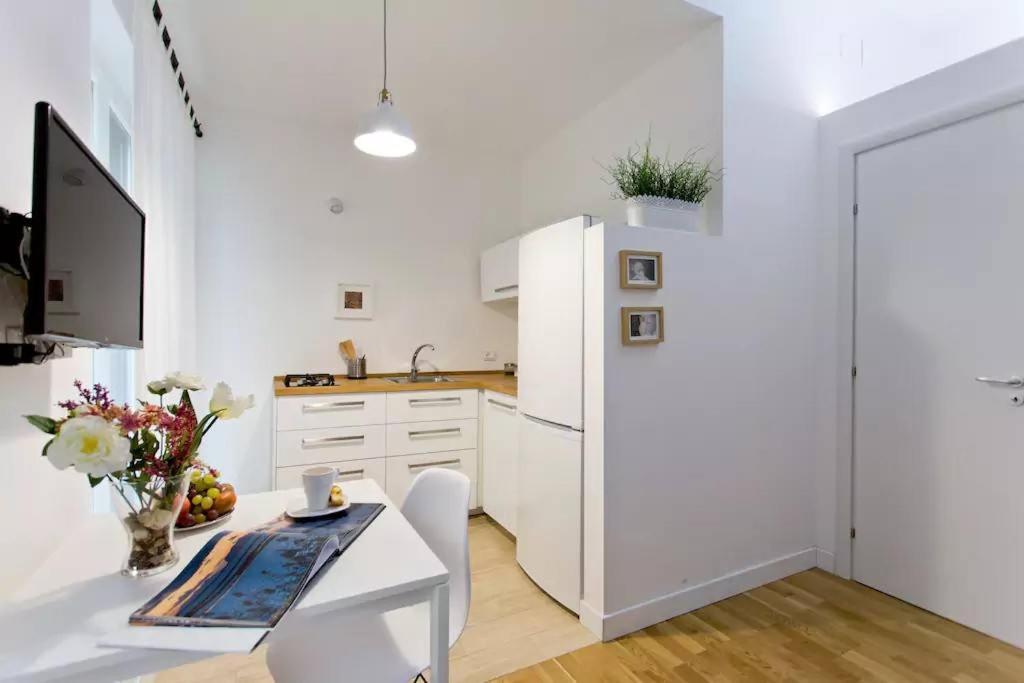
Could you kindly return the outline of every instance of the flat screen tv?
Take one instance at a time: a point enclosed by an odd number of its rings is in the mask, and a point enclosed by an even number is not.
[[[24,325],[25,338],[77,346],[139,348],[143,347],[143,271],[145,236],[145,214],[48,102],[39,102],[35,110],[34,164],[28,294]]]

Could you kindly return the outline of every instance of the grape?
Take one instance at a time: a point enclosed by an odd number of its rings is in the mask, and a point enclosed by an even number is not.
[[[220,495],[220,491],[216,488],[209,488],[206,493],[207,497],[216,500]]]
[[[201,505],[203,498],[203,496],[199,495],[195,495],[191,500],[192,505],[197,506]]]
[[[201,501],[201,506],[204,511],[210,509],[213,505],[213,499],[209,497],[203,497]]]

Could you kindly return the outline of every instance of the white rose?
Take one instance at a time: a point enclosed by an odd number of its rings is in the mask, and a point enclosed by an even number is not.
[[[196,375],[187,375],[179,371],[170,373],[162,379],[152,381],[147,384],[147,388],[151,393],[161,396],[166,394],[173,389],[180,389],[192,391],[200,391],[206,388],[203,379]]]
[[[126,468],[130,460],[130,441],[122,435],[116,426],[97,416],[90,415],[71,418],[61,426],[59,432],[47,450],[47,457],[56,468],[63,470],[72,465],[78,472],[98,477],[120,471]]]
[[[197,375],[187,375],[179,371],[170,373],[163,381],[173,388],[194,391],[200,391],[206,388],[203,379]]]
[[[254,406],[254,395],[243,396],[236,399],[231,388],[226,384],[222,382],[216,385],[210,400],[209,408],[211,413],[216,413],[220,419],[232,419],[238,417],[247,410]]]

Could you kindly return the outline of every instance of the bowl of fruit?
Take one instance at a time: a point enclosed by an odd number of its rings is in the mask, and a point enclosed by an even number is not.
[[[206,527],[224,520],[232,514],[237,500],[237,495],[232,484],[220,481],[220,472],[214,468],[201,466],[193,469],[188,493],[180,511],[176,524],[177,530],[191,530]]]

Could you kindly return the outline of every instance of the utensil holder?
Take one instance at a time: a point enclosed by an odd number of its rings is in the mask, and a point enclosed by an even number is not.
[[[351,360],[347,360],[347,379],[367,379],[366,366],[366,358],[364,356],[359,358]]]

